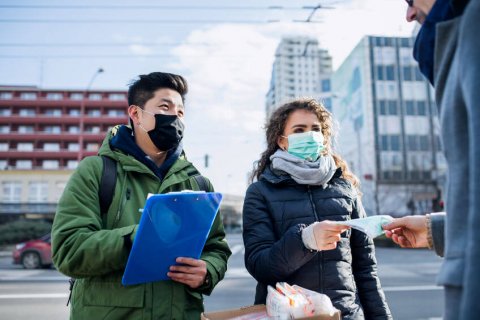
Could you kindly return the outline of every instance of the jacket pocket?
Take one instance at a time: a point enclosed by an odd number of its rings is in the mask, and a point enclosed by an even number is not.
[[[102,282],[86,281],[82,283],[83,288],[79,288],[83,293],[82,301],[84,306],[107,306],[116,307],[139,308],[144,308],[145,285],[139,285],[128,287],[121,286],[121,283],[115,282]]]

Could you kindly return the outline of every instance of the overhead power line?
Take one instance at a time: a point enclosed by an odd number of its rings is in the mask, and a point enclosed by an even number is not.
[[[0,23],[62,23],[66,24],[87,23],[119,23],[126,24],[124,23],[137,24],[211,24],[209,23],[218,24],[232,23],[249,24],[260,24],[280,22],[280,20],[170,20],[160,19],[152,20],[132,19],[128,20],[124,19],[104,19],[100,20],[84,19],[60,19],[56,20],[48,19],[0,19]]]
[[[17,9],[76,9],[74,10],[83,9],[94,9],[121,10],[144,9],[153,10],[151,9],[174,10],[201,10],[205,11],[212,10],[247,10],[251,11],[258,10],[260,11],[265,10],[309,10],[313,7],[296,7],[273,5],[264,7],[260,6],[183,6],[161,5],[98,5],[92,4],[94,5],[0,5],[0,8]]]
[[[222,45],[222,43],[214,43],[186,42],[181,42],[147,43],[124,42],[122,43],[0,43],[0,47],[113,47],[136,46],[154,47],[157,46],[178,46],[182,45],[197,46],[204,46],[208,47],[211,46]]]

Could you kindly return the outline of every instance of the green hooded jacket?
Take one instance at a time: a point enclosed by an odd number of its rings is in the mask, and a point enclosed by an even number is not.
[[[134,238],[141,215],[138,209],[143,208],[148,193],[164,193],[188,189],[200,190],[193,176],[199,174],[194,166],[182,156],[172,165],[162,181],[148,168],[132,156],[110,148],[109,141],[116,133],[115,127],[107,135],[98,154],[117,160],[117,181],[113,199],[107,215],[101,216],[98,192],[103,165],[101,157],[97,156],[88,157],[81,161],[77,169],[72,175],[59,202],[52,229],[52,254],[54,263],[60,272],[76,279],[71,300],[70,319],[199,319],[203,308],[203,294],[209,295],[217,283],[224,278],[227,267],[227,261],[231,253],[226,241],[221,215],[217,215],[200,258],[206,262],[209,281],[200,287],[193,289],[183,284],[172,281],[162,281],[125,287],[120,283],[130,250],[125,246],[124,236]],[[209,182],[209,189],[214,190]]]

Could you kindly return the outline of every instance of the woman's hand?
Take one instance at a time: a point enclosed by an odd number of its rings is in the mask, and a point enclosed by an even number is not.
[[[302,232],[302,239],[306,248],[319,251],[335,249],[338,241],[340,241],[342,233],[350,228],[349,226],[339,225],[332,221],[325,220],[321,222],[316,222],[312,224],[305,228]]]
[[[335,224],[335,222],[326,220],[315,224],[314,229],[314,235],[318,250],[330,250],[336,248],[337,244],[341,239],[341,233],[349,229],[350,227],[342,225]]]

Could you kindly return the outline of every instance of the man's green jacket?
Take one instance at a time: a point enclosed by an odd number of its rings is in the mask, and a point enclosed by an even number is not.
[[[98,192],[103,166],[101,156],[85,157],[71,177],[59,202],[52,229],[52,252],[54,264],[60,272],[76,279],[71,300],[70,319],[199,319],[203,308],[202,294],[210,294],[217,283],[224,278],[227,267],[227,261],[231,253],[227,244],[220,214],[216,217],[201,256],[207,265],[209,281],[197,289],[192,289],[185,285],[172,281],[162,281],[125,287],[120,283],[130,250],[125,245],[124,236],[133,239],[141,216],[139,209],[143,208],[148,193],[164,193],[188,189],[200,190],[193,176],[199,173],[193,165],[182,156],[173,164],[162,181],[146,166],[131,156],[110,148],[109,141],[115,133],[115,127],[105,138],[99,153],[112,158],[117,162],[117,181],[113,199],[107,215],[101,216]]]

